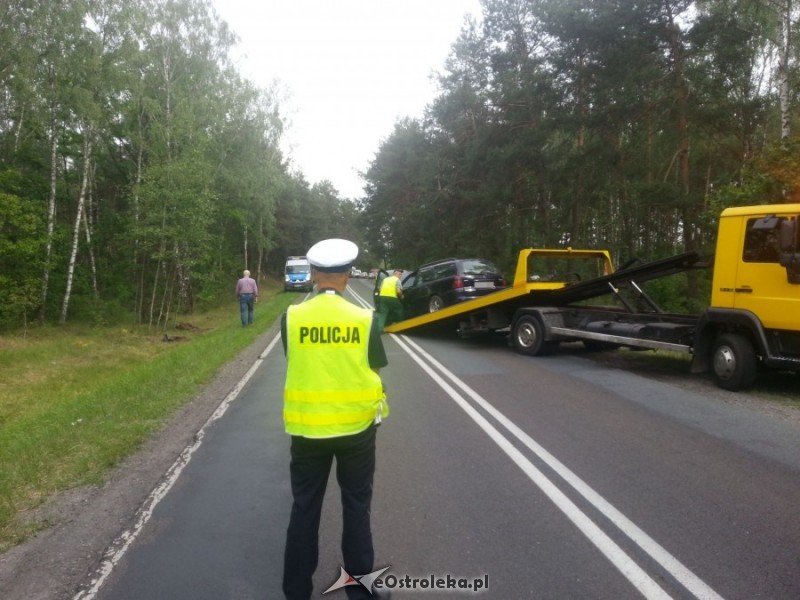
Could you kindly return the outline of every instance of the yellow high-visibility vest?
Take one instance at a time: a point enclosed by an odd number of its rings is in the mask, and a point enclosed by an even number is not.
[[[379,296],[391,297],[398,298],[397,289],[398,277],[394,276],[388,276],[382,281]]]
[[[379,413],[381,417],[388,416],[389,412],[380,376],[369,367],[368,356],[369,333],[372,321],[372,311],[358,307],[336,294],[322,293],[306,302],[288,308],[286,320],[288,366],[284,392],[284,420],[286,433],[313,438],[327,438],[354,434],[367,429]]]

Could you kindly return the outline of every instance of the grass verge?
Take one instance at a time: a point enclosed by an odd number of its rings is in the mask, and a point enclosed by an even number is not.
[[[93,328],[77,326],[47,327],[30,332],[24,337],[0,337],[0,553],[32,534],[36,527],[14,519],[19,513],[36,507],[58,491],[101,482],[110,469],[141,446],[150,435],[161,429],[176,409],[188,401],[224,364],[257,339],[297,296],[266,287],[256,308],[256,322],[253,327],[241,328],[236,305],[182,318],[196,328],[188,332],[169,331],[187,339],[173,343],[164,343],[163,334],[130,327]]]
[[[587,354],[592,360],[611,366],[622,368],[648,376],[675,382],[684,382],[688,380],[702,381],[710,387],[714,386],[712,374],[708,373],[694,375],[690,373],[691,356],[687,354],[660,350],[637,351],[623,348],[619,350]],[[750,396],[762,400],[784,405],[794,409],[800,408],[800,395],[798,388],[800,374],[784,371],[775,371],[761,368],[755,385],[745,392]],[[733,394],[732,399],[736,393],[732,392],[723,392],[719,393]]]

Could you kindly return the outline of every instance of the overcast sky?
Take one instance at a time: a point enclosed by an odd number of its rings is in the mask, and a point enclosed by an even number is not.
[[[213,0],[217,12],[242,39],[234,53],[241,74],[265,88],[277,79],[286,95],[281,103],[290,128],[285,137],[284,149],[290,156],[293,167],[301,171],[311,184],[328,179],[343,197],[355,198],[363,195],[359,172],[367,169],[381,142],[391,134],[395,122],[404,116],[421,117],[426,104],[435,98],[436,88],[430,77],[433,71],[441,71],[452,44],[456,41],[466,14],[480,15],[479,0]]]

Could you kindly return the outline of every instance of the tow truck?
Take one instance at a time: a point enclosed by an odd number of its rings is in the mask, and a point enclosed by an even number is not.
[[[720,387],[734,392],[754,385],[759,368],[800,372],[800,203],[727,208],[720,214],[715,254],[708,259],[692,251],[642,264],[633,262],[614,269],[608,250],[545,249],[530,248],[519,251],[513,286],[476,299],[389,325],[384,330],[393,333],[429,327],[454,327],[462,338],[485,332],[508,332],[509,345],[522,354],[540,356],[554,352],[562,342],[581,341],[591,349],[656,349],[692,354],[691,373],[711,373]],[[665,313],[643,288],[644,282],[692,270],[713,268],[711,304],[699,314]],[[596,304],[600,298],[611,298],[612,304]]]

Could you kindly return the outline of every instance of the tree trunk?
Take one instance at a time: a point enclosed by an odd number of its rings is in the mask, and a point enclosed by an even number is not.
[[[778,70],[779,76],[779,88],[781,119],[781,140],[785,143],[789,138],[791,131],[790,126],[791,112],[791,94],[790,89],[789,74],[791,47],[791,28],[792,0],[786,0],[785,10],[781,20],[781,36],[780,61]]]
[[[256,273],[256,281],[258,282],[262,281],[262,261],[264,257],[265,234],[264,229],[264,219],[263,212],[259,214],[258,232],[257,255],[257,260],[255,265]]]
[[[80,191],[75,224],[73,228],[72,249],[68,268],[66,288],[59,323],[64,324],[66,320],[69,304],[79,243],[80,233],[80,225],[86,201],[92,151],[92,131],[91,127],[87,127],[86,132],[86,137],[84,143],[84,161],[81,187]]]
[[[43,324],[46,317],[46,304],[48,293],[52,251],[53,246],[54,230],[56,211],[56,193],[58,168],[57,163],[58,141],[57,128],[54,115],[52,121],[50,147],[50,186],[48,200],[47,235],[45,254],[44,268],[42,280],[41,303],[39,314],[39,323]]]
[[[140,228],[140,215],[141,211],[140,200],[140,190],[143,179],[144,163],[144,113],[140,102],[138,118],[138,130],[139,136],[136,163],[136,172],[134,190],[132,198],[133,206],[133,217],[135,234],[133,242],[133,272],[136,273],[137,267],[141,264],[138,280],[136,284],[136,297],[135,302],[137,323],[141,325],[143,316],[143,307],[145,299],[145,271],[147,263],[147,259],[141,251]]]
[[[176,310],[180,310],[184,314],[193,314],[194,300],[193,295],[191,275],[190,270],[182,260],[182,256],[188,256],[189,251],[184,245],[183,249],[176,240],[175,244],[176,278],[178,286],[178,294],[179,302]]]
[[[688,88],[684,72],[684,49],[679,25],[674,21],[672,6],[670,0],[664,0],[669,20],[667,30],[672,62],[672,75],[674,83],[673,91],[675,100],[677,147],[676,151],[678,183],[682,194],[680,201],[680,212],[683,223],[683,250],[687,252],[695,250],[695,207],[691,205],[689,196],[690,188],[690,182],[688,104]],[[696,273],[690,270],[687,274],[687,295],[691,298],[699,297],[698,282]]]
[[[91,271],[93,293],[95,300],[99,300],[99,292],[97,282],[97,278],[96,263],[94,253],[92,246],[91,227],[87,216],[87,212],[84,207],[82,211],[82,219],[84,227],[86,241],[89,254]]]
[[[248,265],[248,243],[249,245],[248,236],[249,231],[246,223],[243,228],[243,245],[244,263],[245,269],[249,268]]]
[[[93,193],[95,177],[95,169],[92,161],[90,161],[88,190],[87,193],[87,199],[82,212],[85,236],[90,262],[92,287],[94,299],[99,301],[99,292],[97,282],[97,273],[95,255],[92,244],[92,239],[93,221],[90,217],[93,213],[93,209],[94,197]]]
[[[153,283],[150,306],[149,315],[148,329],[152,329],[157,291],[161,268],[163,260],[160,257],[156,262],[156,271],[155,275],[153,279]],[[162,253],[163,251],[163,244],[162,246]]]

